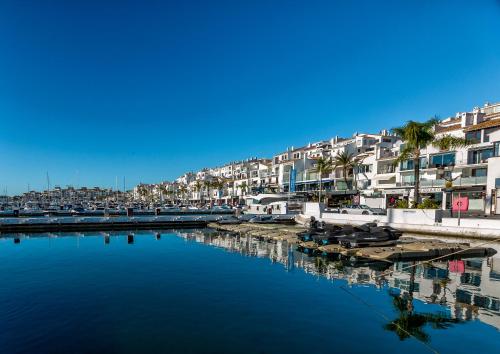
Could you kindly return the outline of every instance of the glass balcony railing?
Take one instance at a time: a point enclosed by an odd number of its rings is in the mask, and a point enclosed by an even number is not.
[[[452,182],[454,187],[460,186],[464,186],[485,185],[487,182],[487,176],[479,176],[477,177],[465,177],[456,179]],[[420,187],[423,188],[435,187],[438,188],[444,188],[446,184],[446,180],[442,179],[433,180],[429,180],[421,179],[420,182]],[[403,186],[408,187],[415,185],[414,181],[404,181],[396,184],[399,186]]]
[[[420,182],[420,186],[423,187],[444,187],[446,182],[444,179],[440,179],[436,180],[421,180]]]
[[[457,180],[453,181],[453,185],[455,186],[466,185],[485,185],[487,182],[487,177],[485,176],[480,176],[476,177],[468,177],[458,178]]]

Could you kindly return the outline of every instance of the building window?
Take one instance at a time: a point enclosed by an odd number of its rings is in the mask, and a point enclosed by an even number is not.
[[[413,170],[414,168],[414,162],[412,158],[411,160],[407,160],[402,162],[400,166],[400,170],[402,171],[409,170]],[[425,157],[421,157],[420,160],[420,169],[428,168],[427,167],[427,158]]]
[[[493,156],[494,156],[494,148],[487,148],[489,149],[477,150],[469,151],[468,154],[468,164],[476,164],[483,163],[487,162],[487,159]]]
[[[487,175],[487,169],[485,168],[478,168],[480,169],[476,169],[472,170],[472,176],[475,177],[486,177]]]
[[[447,153],[443,154],[440,154],[431,156],[431,162],[430,167],[450,166],[455,164],[455,153]]]
[[[482,142],[481,141],[481,131],[480,130],[468,132],[465,134],[465,138],[474,144]]]
[[[484,130],[484,138],[483,142],[489,142],[490,140],[490,134],[491,134],[499,130],[499,127],[492,127],[494,128],[489,128]]]
[[[494,145],[494,156],[500,156],[500,142],[495,142]]]
[[[372,165],[361,165],[357,166],[357,173],[368,173],[372,172]]]

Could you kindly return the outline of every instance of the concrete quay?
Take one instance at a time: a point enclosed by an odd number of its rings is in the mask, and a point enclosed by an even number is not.
[[[212,215],[210,216],[149,216],[127,217],[73,217],[21,218],[7,218],[0,220],[0,234],[13,233],[29,233],[52,232],[85,231],[129,230],[136,229],[143,229],[194,228],[205,228],[210,220],[215,220],[218,216]]]
[[[375,222],[379,224],[393,227],[406,233],[419,234],[429,236],[441,236],[471,239],[493,240],[500,239],[500,219],[488,218],[462,218],[458,225],[458,218],[452,218],[444,217],[443,210],[425,209],[387,209],[387,215],[367,215],[341,214],[327,211],[318,203],[306,203],[303,213],[299,215],[295,218],[298,223],[303,224],[310,220],[312,215],[317,220],[332,224],[341,225],[359,225],[370,222]]]

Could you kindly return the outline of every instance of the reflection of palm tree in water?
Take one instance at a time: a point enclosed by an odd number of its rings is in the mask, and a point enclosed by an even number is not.
[[[415,287],[415,279],[416,267],[414,262],[411,269],[409,292],[400,295],[392,294],[393,298],[393,304],[398,313],[398,317],[394,320],[384,326],[385,329],[396,333],[401,340],[413,337],[425,343],[430,342],[430,336],[424,332],[424,326],[431,325],[433,329],[444,329],[449,328],[452,324],[461,322],[457,319],[450,318],[447,314],[443,313],[431,314],[433,313],[419,313],[415,312],[413,302],[413,294]]]
[[[319,275],[320,274],[325,274],[327,270],[327,262],[324,258],[320,257],[316,257],[315,260],[315,267]]]

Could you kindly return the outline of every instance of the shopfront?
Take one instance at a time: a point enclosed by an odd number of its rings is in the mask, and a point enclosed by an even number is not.
[[[384,190],[386,207],[389,208],[395,208],[398,202],[399,201],[404,200],[408,200],[409,192],[406,188],[401,188],[397,189],[388,189]]]
[[[434,202],[440,206],[442,205],[443,201],[443,189],[440,187],[430,187],[428,188],[421,188],[420,191],[420,196],[421,200],[428,199],[429,199]]]
[[[457,198],[466,198],[468,203],[468,212],[484,212],[485,208],[485,198],[486,194],[484,186],[475,186],[477,187],[463,188],[454,188],[452,194],[454,199]]]

